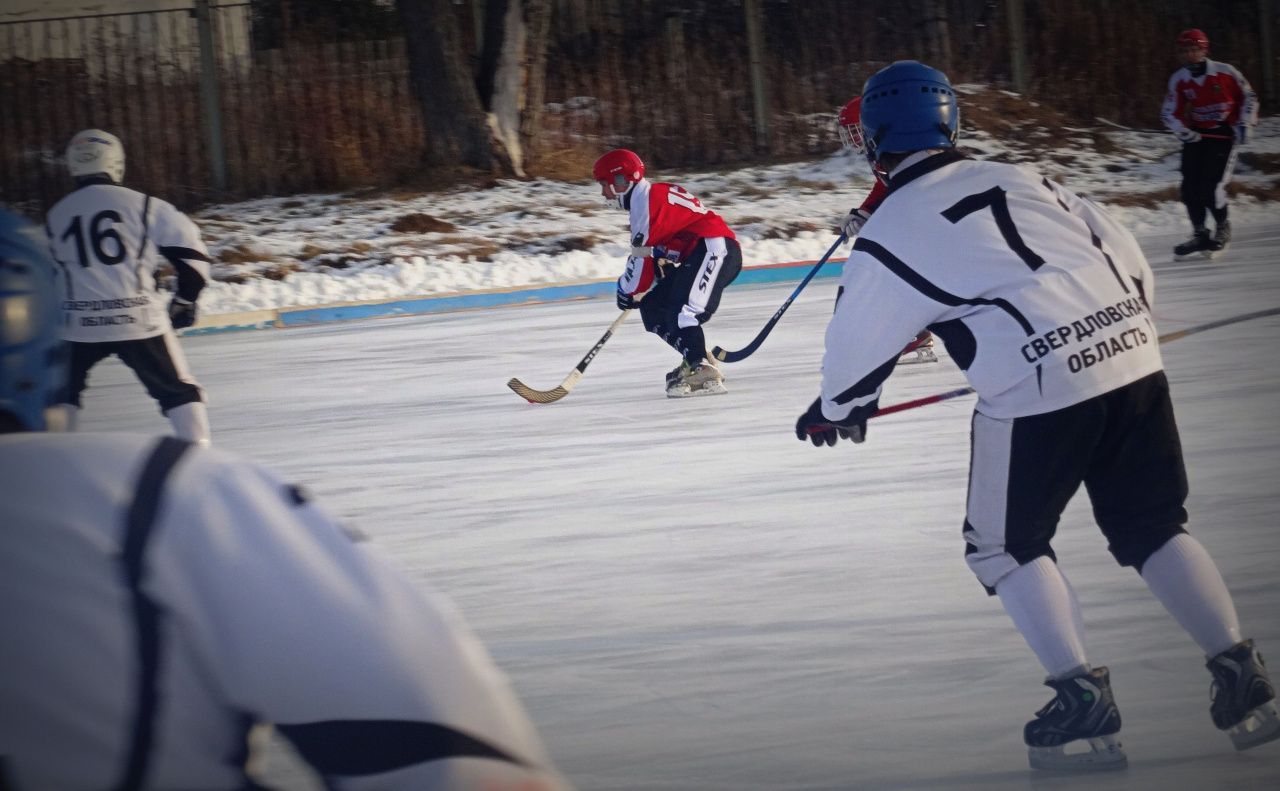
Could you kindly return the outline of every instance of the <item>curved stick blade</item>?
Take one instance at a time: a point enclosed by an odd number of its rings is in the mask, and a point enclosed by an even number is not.
[[[518,395],[531,403],[551,403],[559,400],[568,395],[569,390],[562,386],[558,386],[550,390],[545,391],[533,389],[526,385],[517,378],[511,378],[506,385]]]

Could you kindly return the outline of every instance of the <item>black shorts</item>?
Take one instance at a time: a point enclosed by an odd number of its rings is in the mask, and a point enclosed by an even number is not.
[[[203,401],[202,390],[187,368],[185,357],[173,332],[167,332],[150,338],[108,342],[69,342],[70,358],[70,370],[68,402],[80,408],[82,392],[87,388],[88,374],[92,367],[104,358],[114,354],[137,376],[150,396],[158,402],[162,413],[183,404]]]
[[[1087,401],[1050,413],[1002,420],[975,413],[971,437],[971,465],[964,537],[967,563],[990,592],[1008,572],[1041,556],[1055,557],[1050,545],[1063,510],[1083,482],[1090,499],[1096,521],[1109,543],[1109,549],[1120,565],[1141,567],[1148,557],[1182,529],[1187,517],[1184,505],[1188,490],[1182,451],[1165,374],[1160,372]]]

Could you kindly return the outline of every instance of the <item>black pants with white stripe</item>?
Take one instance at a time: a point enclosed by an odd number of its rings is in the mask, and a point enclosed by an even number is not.
[[[1233,132],[1229,126],[1223,126],[1210,132],[1226,139],[1205,138],[1193,143],[1184,144],[1182,151],[1180,197],[1185,206],[1192,225],[1197,228],[1205,226],[1206,212],[1211,213],[1218,226],[1227,220],[1228,213],[1228,199],[1226,188],[1232,177],[1236,160]]]
[[[660,336],[693,366],[706,358],[705,338],[702,326],[710,320],[718,308],[723,290],[736,279],[742,268],[741,250],[736,240],[719,237],[702,239],[684,258],[679,267],[664,276],[646,295],[640,304],[640,312],[646,330]]]
[[[1109,543],[1109,550],[1120,564],[1140,569],[1150,555],[1182,530],[1188,516],[1183,506],[1188,490],[1182,452],[1165,373],[1159,372],[1100,396],[1055,412],[1012,419],[997,419],[975,412],[972,425],[970,482],[965,526],[966,562],[992,594],[997,582],[1016,568],[1041,556],[1055,557],[1050,544],[1063,511],[1082,483],[1089,495],[1095,519]]]
[[[115,355],[134,372],[151,397],[156,400],[162,413],[184,404],[203,401],[203,392],[187,367],[185,357],[174,333],[166,332],[149,338],[109,342],[69,342],[70,356],[70,370],[68,403],[81,408],[81,396],[87,385],[88,375],[93,366],[108,356]]]

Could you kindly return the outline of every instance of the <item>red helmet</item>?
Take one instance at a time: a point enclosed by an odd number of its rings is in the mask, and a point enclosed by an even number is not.
[[[625,191],[632,183],[640,181],[645,176],[645,166],[637,154],[627,149],[615,149],[604,154],[593,165],[593,177],[597,182],[608,183],[617,192]]]
[[[856,96],[843,107],[838,116],[838,130],[842,144],[856,153],[860,154],[865,152],[863,133],[860,117],[861,96]]]
[[[1202,30],[1193,28],[1185,30],[1178,35],[1177,42],[1178,47],[1197,46],[1208,51],[1209,45],[1209,41],[1207,36]]]

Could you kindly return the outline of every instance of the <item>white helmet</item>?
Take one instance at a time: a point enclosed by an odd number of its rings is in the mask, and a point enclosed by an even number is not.
[[[71,176],[77,178],[101,174],[106,174],[114,183],[121,183],[124,175],[125,163],[124,151],[120,140],[113,134],[97,129],[89,129],[80,132],[73,137],[67,148],[67,166]]]

